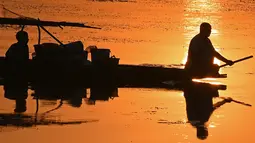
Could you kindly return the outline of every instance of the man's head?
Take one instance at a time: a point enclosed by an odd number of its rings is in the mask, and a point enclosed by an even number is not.
[[[28,33],[24,31],[19,31],[18,33],[17,31],[16,38],[18,41],[18,43],[27,44],[29,40],[28,37]]]
[[[209,23],[205,22],[203,22],[200,26],[200,34],[205,37],[209,37],[211,33],[211,25]]]
[[[203,126],[199,125],[201,126],[197,126],[197,138],[203,140],[207,138],[208,136],[208,131],[207,127]]]

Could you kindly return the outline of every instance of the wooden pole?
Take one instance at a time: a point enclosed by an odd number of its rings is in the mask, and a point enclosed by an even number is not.
[[[235,63],[240,62],[251,58],[254,56],[252,55],[250,56],[248,56],[234,61],[232,62]],[[221,68],[227,66],[229,64],[224,64],[220,66],[218,67]]]
[[[83,23],[72,22],[68,22],[62,21],[64,22],[50,21],[40,21],[37,19],[32,18],[28,18],[24,17],[26,18],[0,18],[0,24],[17,25],[23,25],[36,26],[40,24],[40,25],[44,26],[59,27],[63,26],[76,27],[87,28],[98,29],[102,29],[98,27],[88,26]]]

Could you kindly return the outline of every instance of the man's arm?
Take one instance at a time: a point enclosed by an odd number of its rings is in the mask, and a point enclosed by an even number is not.
[[[227,98],[214,104],[213,105],[213,110],[215,110],[220,107],[226,103],[230,103],[232,100],[232,98]]]
[[[231,60],[229,60],[224,57],[219,53],[216,51],[215,52],[215,57],[220,60],[231,66],[232,65],[235,63]]]
[[[234,64],[232,60],[229,60],[227,59],[218,52],[216,51],[210,40],[209,41],[214,51],[214,57],[215,57],[220,60],[231,66],[232,65]]]
[[[218,59],[226,63],[229,61],[229,60],[224,57],[219,53],[215,50],[214,56]]]

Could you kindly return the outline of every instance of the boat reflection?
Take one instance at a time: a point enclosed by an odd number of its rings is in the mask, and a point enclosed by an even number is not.
[[[118,97],[118,87],[114,86],[100,87],[92,87],[88,89],[81,87],[73,87],[65,88],[57,86],[35,86],[33,87],[28,87],[33,91],[32,95],[31,95],[36,102],[36,110],[34,114],[25,114],[26,110],[26,100],[28,96],[28,88],[5,88],[5,97],[11,100],[15,100],[16,105],[13,113],[0,113],[0,126],[32,127],[38,125],[61,125],[78,124],[99,121],[97,120],[89,120],[67,121],[57,120],[57,117],[55,117],[50,113],[55,111],[66,105],[69,105],[76,108],[80,108],[83,104],[90,105],[95,105],[97,101],[108,101],[117,97]],[[204,83],[189,81],[186,82],[166,82],[161,84],[141,86],[142,85],[132,86],[128,86],[128,88],[159,88],[179,90],[183,91],[186,103],[186,108],[188,121],[191,125],[197,129],[197,137],[201,139],[206,139],[208,136],[208,128],[206,123],[209,119],[214,110],[228,102],[231,100],[225,99],[217,103],[213,104],[213,97],[219,97],[218,90],[225,90],[227,85],[213,85],[208,83]],[[45,111],[39,111],[39,101],[49,101],[52,103],[54,103],[52,109]],[[57,106],[58,101],[60,101]],[[41,107],[45,105],[41,105]]]
[[[33,92],[31,96],[37,101],[36,110],[34,114],[25,113],[27,109],[26,100],[28,96],[28,88],[24,88],[18,87],[8,88],[4,88],[4,94],[7,99],[15,101],[15,106],[14,113],[0,113],[0,128],[5,127],[12,127],[10,126],[19,127],[31,127],[41,125],[69,125],[87,123],[93,122],[97,122],[99,120],[77,120],[65,121],[61,120],[56,116],[48,113],[55,111],[59,109],[66,103],[74,107],[81,107],[82,103],[85,98],[86,103],[90,105],[95,105],[96,101],[99,100],[107,101],[114,98],[114,97],[118,97],[117,89],[116,87],[110,88],[90,88],[90,96],[87,96],[87,88],[75,88],[41,87],[32,87]],[[52,109],[45,112],[45,111],[39,113],[39,100],[55,101],[56,104],[59,99],[60,102],[58,106]]]
[[[105,87],[93,87],[89,89],[88,89],[81,87],[71,88],[51,87],[42,87],[41,86],[33,88],[34,92],[32,95],[34,99],[38,98],[40,100],[46,100],[55,101],[60,100],[60,104],[63,105],[63,101],[69,105],[73,107],[77,107],[77,108],[81,107],[84,99],[85,103],[89,105],[95,105],[97,100],[98,101],[107,101],[116,97],[118,97],[118,88],[114,86]],[[90,94],[86,93],[90,90]]]
[[[116,87],[101,88],[97,88],[93,87],[95,88],[90,88],[90,96],[91,97],[87,98],[86,102],[87,101],[86,103],[89,105],[95,105],[96,103],[96,101],[108,101],[110,99],[115,99],[113,98],[118,97],[118,88]]]
[[[73,107],[81,107],[82,103],[82,99],[87,97],[87,93],[85,88],[63,88],[56,86],[57,87],[49,86],[35,86],[37,87],[32,87],[33,92],[32,95],[34,98],[35,99],[51,101],[56,103],[58,99],[59,101],[60,99],[60,104],[63,105],[63,101],[67,101],[67,104],[71,105]]]
[[[68,121],[64,121],[56,119],[52,118],[54,117],[49,117],[45,115],[34,115],[22,114],[4,113],[0,113],[0,128],[5,127],[13,127],[11,126],[23,128],[26,127],[34,127],[40,125],[72,125],[86,123],[96,122],[99,120],[86,120]]]

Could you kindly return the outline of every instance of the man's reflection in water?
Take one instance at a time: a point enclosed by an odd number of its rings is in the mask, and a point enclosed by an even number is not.
[[[15,106],[14,112],[17,113],[22,113],[26,111],[27,110],[26,105],[26,101],[28,94],[27,89],[28,91],[28,88],[23,86],[11,86],[13,87],[8,86],[4,86],[5,93],[4,94],[5,98],[12,100],[15,100],[16,105]]]
[[[184,91],[184,95],[186,102],[187,119],[188,118],[190,124],[197,129],[197,137],[200,139],[206,139],[208,136],[208,129],[206,123],[208,121],[214,110],[226,103],[232,101],[229,99],[225,99],[221,101],[214,104],[213,103],[213,97],[218,97],[219,95],[218,90],[218,86],[208,85],[210,84],[193,83],[185,88]]]

